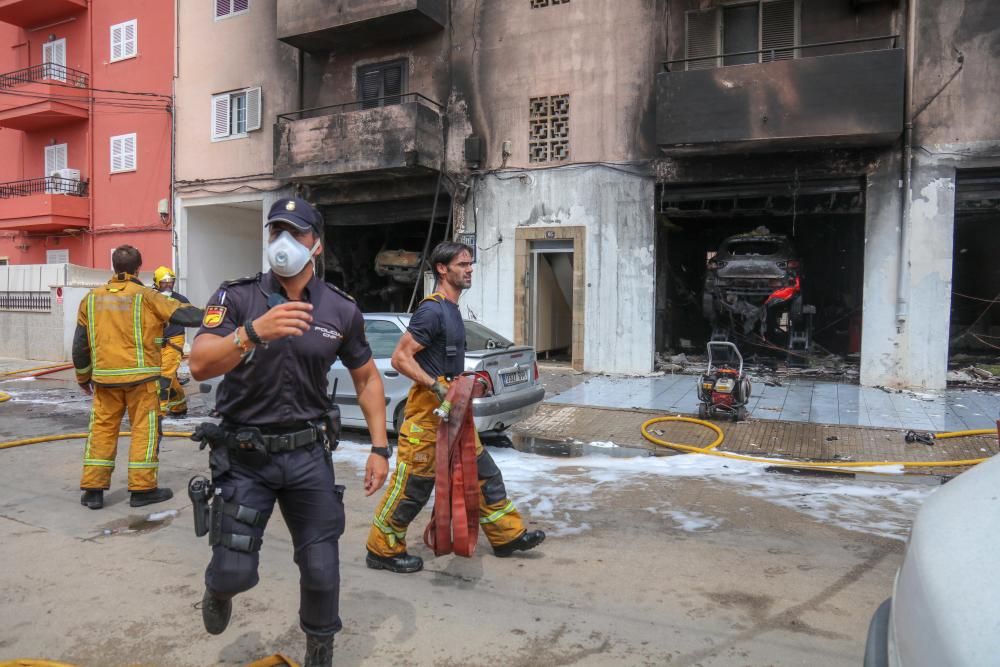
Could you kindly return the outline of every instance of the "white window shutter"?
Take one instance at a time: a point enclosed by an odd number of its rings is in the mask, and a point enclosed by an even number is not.
[[[128,171],[136,169],[136,134],[132,134],[121,137],[122,149],[122,169]]]
[[[249,0],[233,0],[232,5],[232,12],[235,13],[247,11],[249,8]]]
[[[132,20],[123,24],[122,30],[123,34],[122,43],[123,57],[133,57],[137,55],[137,20]]]
[[[686,70],[707,69],[719,66],[719,59],[708,56],[720,56],[720,13],[717,8],[706,10],[691,10],[686,12],[685,47],[685,58],[701,58],[703,59],[686,62]]]
[[[67,151],[68,147],[67,143],[45,147],[45,177],[51,177],[53,172],[68,168]]]
[[[231,13],[231,0],[215,0],[215,17],[219,18],[227,16]]]
[[[111,172],[115,172],[122,171],[124,167],[123,143],[120,137],[111,137]]]
[[[214,140],[224,138],[230,136],[230,94],[225,94],[212,96],[212,131],[211,138]]]
[[[124,52],[124,26],[121,24],[111,26],[111,61],[122,59],[123,58]]]
[[[260,87],[246,89],[246,132],[257,130],[261,129],[262,119],[262,99]]]
[[[797,37],[796,4],[795,0],[769,0],[761,5],[761,62],[770,62],[774,60],[791,59],[795,57],[795,51],[792,47],[797,46]]]

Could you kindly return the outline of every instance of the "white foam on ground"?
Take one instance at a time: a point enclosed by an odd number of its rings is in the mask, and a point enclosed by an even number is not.
[[[172,518],[178,516],[179,512],[177,509],[172,509],[149,514],[145,519],[149,522],[161,522],[168,518]]]
[[[846,529],[902,540],[906,538],[912,518],[921,504],[936,487],[921,485],[903,485],[866,481],[846,481],[796,477],[765,472],[768,463],[747,462],[694,454],[660,457],[614,457],[592,455],[575,458],[558,458],[522,453],[512,449],[489,448],[501,470],[510,496],[526,516],[546,523],[545,529],[555,535],[577,534],[589,530],[586,512],[598,506],[600,496],[622,486],[646,486],[655,494],[656,488],[671,478],[703,479],[710,483],[731,485],[736,491],[801,513],[820,521]],[[673,506],[654,496],[657,505],[645,509],[669,518],[682,530],[700,532],[715,530],[725,523],[725,518],[712,515],[697,505]],[[357,475],[361,477],[369,446],[347,441],[334,454],[334,462],[350,462],[359,468]],[[871,470],[884,473],[884,467]]]

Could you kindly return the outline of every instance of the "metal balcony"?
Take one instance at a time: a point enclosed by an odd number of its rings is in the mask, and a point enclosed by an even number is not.
[[[277,33],[280,40],[307,51],[324,51],[356,48],[377,43],[413,38],[442,30],[447,22],[448,13],[446,0],[277,0]]]
[[[901,133],[903,116],[904,50],[893,47],[801,58],[813,49],[833,49],[879,41],[895,46],[895,36],[798,46],[783,53],[756,51],[666,62],[656,81],[656,133],[658,147],[668,155],[778,151],[849,146],[875,146],[891,144]],[[713,67],[729,57],[762,54],[765,62],[719,67]],[[697,61],[710,68],[691,69],[690,65]]]
[[[89,76],[84,72],[52,63],[45,63],[0,75],[0,127],[26,131],[42,129],[65,123],[86,120],[89,116]]]
[[[0,0],[0,21],[15,25],[24,28],[36,28],[48,23],[64,18],[74,13],[86,10],[87,6],[86,0]]]
[[[402,95],[292,112],[278,116],[274,134],[274,175],[278,178],[305,181],[322,181],[336,176],[341,180],[355,178],[403,178],[439,170],[443,154],[443,133],[440,104],[416,93]]]
[[[89,182],[85,180],[73,180],[54,177],[0,183],[0,231],[52,232],[89,227]]]

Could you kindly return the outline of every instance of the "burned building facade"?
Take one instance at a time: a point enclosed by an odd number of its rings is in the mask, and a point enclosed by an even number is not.
[[[467,241],[476,248],[475,284],[462,300],[464,314],[583,371],[649,372],[658,352],[702,349],[711,331],[702,307],[706,267],[723,239],[762,227],[789,238],[800,256],[802,297],[815,311],[813,329],[817,349],[858,360],[863,384],[942,387],[950,353],[981,350],[1000,331],[979,305],[995,299],[1000,280],[989,263],[1000,180],[1000,136],[991,116],[1000,85],[989,74],[998,59],[999,10],[986,0],[940,3],[898,0],[512,0],[485,2],[474,0],[249,0],[243,17],[266,42],[242,41],[221,57],[260,63],[256,81],[203,83],[192,103],[178,93],[178,109],[195,108],[192,128],[231,124],[248,111],[230,96],[259,87],[249,112],[262,115],[260,137],[238,125],[254,142],[239,164],[210,175],[211,154],[233,149],[203,136],[178,189],[192,214],[205,204],[239,209],[258,221],[268,198],[295,191],[322,207],[327,227],[326,277],[356,295],[365,310],[405,310],[425,291],[421,253],[444,237]],[[181,39],[181,78],[195,84],[193,66],[220,43],[203,39],[194,47]],[[215,123],[210,101],[228,95],[229,115]],[[186,227],[188,248],[198,245],[196,214]],[[747,339],[744,344],[766,352],[774,341]]]

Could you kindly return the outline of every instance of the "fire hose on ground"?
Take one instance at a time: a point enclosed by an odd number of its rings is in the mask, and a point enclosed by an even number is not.
[[[829,461],[793,461],[759,457],[726,452],[717,450],[724,440],[725,436],[721,428],[706,420],[680,416],[663,416],[647,420],[641,426],[641,432],[644,438],[659,446],[686,453],[693,453],[751,462],[766,463],[773,466],[803,469],[825,469],[892,467],[900,466],[907,468],[967,467],[976,465],[988,459],[988,457],[962,460],[934,461],[863,461],[859,462]],[[704,448],[689,444],[672,442],[651,434],[648,429],[652,425],[665,422],[683,422],[695,424],[710,429],[716,433],[716,439]],[[936,440],[943,439],[998,434],[994,429],[971,430],[937,433],[931,437]]]

